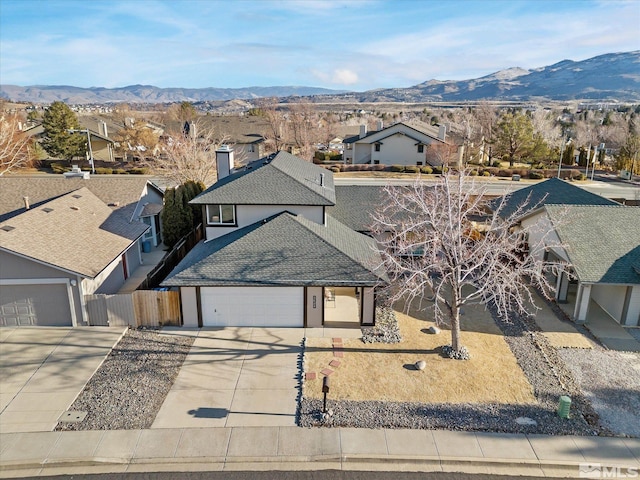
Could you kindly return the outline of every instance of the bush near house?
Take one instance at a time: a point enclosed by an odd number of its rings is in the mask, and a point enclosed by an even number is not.
[[[405,166],[404,171],[406,173],[411,173],[415,174],[420,172],[420,167],[416,166]]]

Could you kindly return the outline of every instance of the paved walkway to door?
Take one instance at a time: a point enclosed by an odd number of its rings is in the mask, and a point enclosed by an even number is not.
[[[177,329],[163,329],[161,333],[169,335],[192,335],[197,337],[151,428],[185,428],[259,426],[296,426],[296,414],[300,380],[299,376],[302,345],[305,329],[297,328],[232,328]]]
[[[61,414],[67,410],[125,331],[125,327],[2,327],[0,331],[0,433],[53,431]]]

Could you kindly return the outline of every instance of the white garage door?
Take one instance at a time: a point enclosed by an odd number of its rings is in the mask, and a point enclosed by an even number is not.
[[[303,287],[202,287],[201,292],[201,298],[203,326],[241,326],[286,327],[302,327],[304,322],[303,317]]]

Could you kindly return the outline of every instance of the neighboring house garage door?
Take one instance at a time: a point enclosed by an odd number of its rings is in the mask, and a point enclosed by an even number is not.
[[[303,316],[303,299],[304,289],[300,287],[202,287],[201,292],[201,299],[203,326],[254,326],[277,327],[302,327],[304,323]]]
[[[46,326],[72,326],[72,321],[66,284],[45,284],[43,285],[4,285],[0,287],[0,326],[27,326],[31,325]]]

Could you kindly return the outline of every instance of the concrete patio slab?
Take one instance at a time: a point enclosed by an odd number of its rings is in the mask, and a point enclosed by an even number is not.
[[[349,428],[344,428],[340,430],[341,446],[343,454],[358,454],[387,455],[388,453],[386,439],[384,430],[376,430]]]
[[[279,430],[277,428],[259,427],[237,427],[232,429],[227,454],[230,457],[272,457],[277,454]]]

